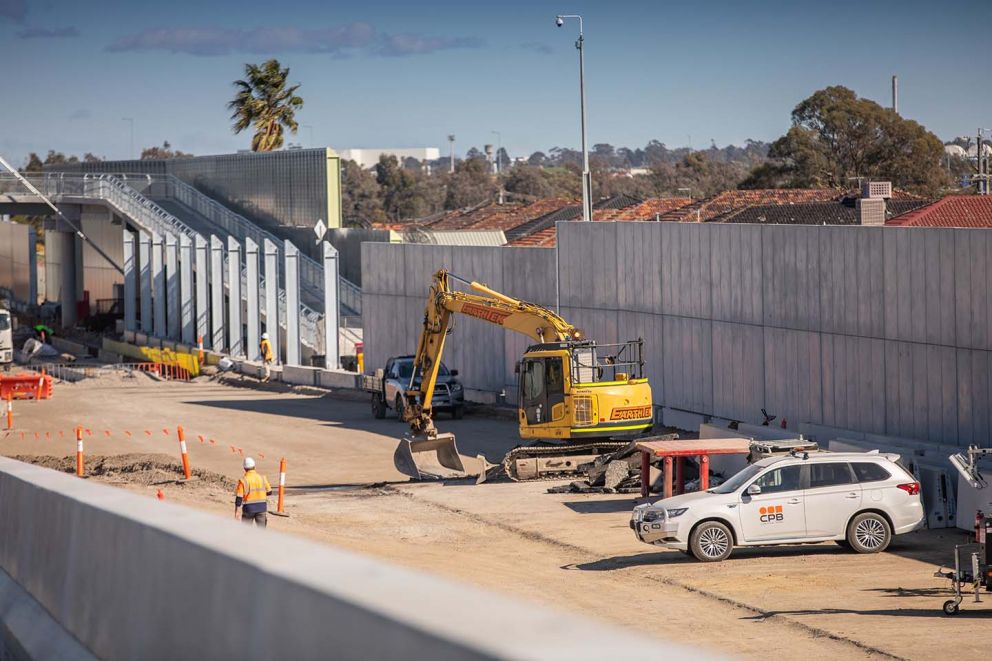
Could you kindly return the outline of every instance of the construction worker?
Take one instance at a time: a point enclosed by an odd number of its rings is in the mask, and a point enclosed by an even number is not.
[[[260,527],[266,527],[267,521],[267,498],[272,492],[268,479],[256,471],[254,458],[246,457],[243,463],[244,475],[237,483],[235,503],[235,518],[237,518],[241,509],[241,521],[249,524],[253,522]]]
[[[263,382],[269,381],[270,377],[270,366],[273,361],[274,357],[271,343],[267,332],[261,334],[260,349],[260,353],[262,358],[264,374]]]

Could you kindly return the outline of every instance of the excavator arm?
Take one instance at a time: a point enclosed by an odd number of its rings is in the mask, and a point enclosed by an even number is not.
[[[465,281],[441,269],[435,273],[426,305],[422,331],[419,339],[410,381],[405,392],[406,405],[403,410],[403,418],[410,426],[410,434],[401,441],[394,454],[394,464],[400,472],[416,478],[444,476],[444,469],[463,472],[464,468],[452,433],[438,433],[432,419],[432,402],[445,341],[450,328],[452,315],[462,313],[528,336],[538,342],[554,342],[581,339],[582,333],[555,313],[541,306],[513,299],[476,282]],[[467,284],[475,293],[452,291],[449,286],[449,276]],[[427,458],[418,461],[413,455],[431,452],[435,453],[437,466],[433,466]],[[485,477],[486,463],[482,461],[480,480]]]
[[[431,405],[445,341],[453,314],[461,314],[477,318],[525,335],[537,342],[555,342],[582,339],[582,332],[552,311],[539,305],[511,298],[477,282],[462,280],[442,269],[435,273],[425,311],[423,326],[414,360],[414,370],[406,393],[408,404],[405,409],[405,418],[411,426],[411,432],[415,437],[436,438],[437,432],[432,422]],[[465,282],[475,293],[454,291],[449,288],[449,277]],[[418,375],[422,376],[419,385],[415,383]]]

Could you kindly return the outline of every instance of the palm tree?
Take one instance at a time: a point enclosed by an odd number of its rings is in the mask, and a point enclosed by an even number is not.
[[[283,126],[296,134],[298,127],[294,113],[303,106],[303,99],[295,94],[299,84],[286,88],[289,68],[282,68],[277,59],[270,59],[261,65],[245,64],[245,79],[233,82],[237,89],[234,99],[228,103],[228,109],[232,110],[233,131],[237,134],[252,126],[255,132],[252,141],[252,151],[272,151],[283,146]]]

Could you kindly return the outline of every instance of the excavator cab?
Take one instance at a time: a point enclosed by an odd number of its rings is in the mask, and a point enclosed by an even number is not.
[[[642,433],[651,427],[653,416],[652,396],[649,382],[644,378],[643,341],[639,339],[615,344],[600,344],[587,340],[539,344],[529,347],[518,366],[519,418],[520,437],[532,439],[588,439],[624,437]]]

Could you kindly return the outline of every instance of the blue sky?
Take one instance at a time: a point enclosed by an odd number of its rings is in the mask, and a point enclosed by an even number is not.
[[[4,93],[0,105],[0,153],[20,164],[30,151],[92,152],[111,159],[129,156],[129,126],[121,117],[134,117],[136,149],[169,140],[175,147],[198,154],[229,152],[250,146],[248,134],[232,135],[226,105],[245,63],[276,57],[289,68],[306,102],[297,119],[306,126],[295,139],[305,146],[376,147],[445,146],[445,135],[455,133],[459,152],[494,141],[497,130],[512,156],[557,146],[579,147],[576,24],[554,27],[555,13],[580,13],[585,19],[589,141],[636,147],[656,138],[671,146],[741,143],[748,138],[771,140],[786,131],[792,106],[818,88],[839,83],[888,105],[891,74],[900,76],[900,111],[947,139],[992,125],[992,89],[987,67],[975,70],[976,51],[987,59],[992,28],[992,0],[817,1],[699,0],[694,2],[599,0],[404,1],[354,2],[330,0],[238,1],[0,0],[0,58]]]

